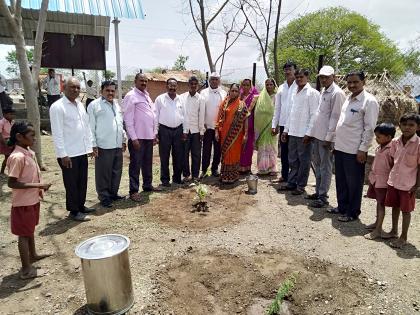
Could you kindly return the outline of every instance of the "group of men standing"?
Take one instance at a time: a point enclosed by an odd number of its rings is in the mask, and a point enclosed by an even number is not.
[[[305,70],[298,70],[293,62],[289,62],[284,65],[286,81],[280,86],[276,99],[276,108],[272,123],[272,135],[280,132],[279,147],[282,169],[279,181],[286,183],[277,190],[282,191],[291,191],[295,195],[304,194],[312,164],[313,165],[316,179],[316,189],[315,193],[306,197],[311,200],[310,207],[324,207],[328,205],[328,192],[331,184],[333,160],[333,153],[335,157],[336,183],[338,207],[330,209],[329,212],[340,214],[339,220],[347,222],[357,219],[360,213],[365,167],[368,149],[371,145],[378,116],[379,106],[375,97],[364,90],[364,82],[365,78],[363,72],[351,72],[346,77],[347,85],[351,95],[347,96],[335,82],[334,68],[326,65],[320,69],[318,76],[323,89],[320,93],[311,87],[308,81],[309,72]]]
[[[80,82],[72,77],[65,81],[63,97],[54,102],[50,108],[51,129],[57,158],[61,169],[66,193],[66,206],[71,218],[77,221],[89,220],[86,214],[96,210],[85,206],[88,174],[88,156],[95,158],[95,181],[98,197],[103,207],[111,207],[114,201],[124,198],[118,194],[121,179],[123,162],[123,152],[128,148],[130,154],[129,173],[129,198],[137,202],[141,202],[139,176],[142,172],[142,191],[160,191],[161,187],[153,187],[152,182],[153,146],[158,144],[160,159],[160,180],[163,187],[179,184],[192,180],[198,180],[201,166],[202,176],[206,176],[211,160],[211,152],[213,151],[211,170],[212,176],[219,176],[218,169],[220,161],[220,146],[215,137],[214,126],[220,102],[226,97],[226,93],[220,86],[220,76],[213,72],[210,78],[210,86],[199,93],[199,79],[193,76],[189,80],[189,91],[181,95],[177,95],[177,79],[167,79],[167,92],[159,96],[153,103],[147,91],[147,77],[140,73],[135,76],[133,89],[127,93],[121,108],[115,99],[116,85],[111,81],[104,81],[101,86],[101,97],[90,102],[87,111],[78,98],[80,93]],[[172,155],[173,173],[171,178],[169,168],[169,160]]]

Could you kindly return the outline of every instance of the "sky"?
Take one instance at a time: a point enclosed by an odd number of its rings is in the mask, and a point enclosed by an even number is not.
[[[142,4],[146,15],[144,20],[135,20],[123,19],[119,25],[121,61],[123,75],[135,73],[139,69],[150,69],[156,67],[172,67],[179,54],[189,56],[186,68],[207,71],[208,65],[203,45],[200,37],[194,27],[191,17],[185,4],[188,0],[143,0]],[[420,0],[412,0],[397,1],[389,0],[293,0],[283,0],[281,26],[286,25],[290,20],[307,13],[331,6],[342,6],[364,15],[373,22],[379,25],[382,32],[402,49],[406,49],[411,41],[420,35],[420,21],[418,12],[420,12]],[[233,76],[242,70],[250,71],[253,61],[260,64],[258,46],[255,40],[243,37],[227,53],[223,74]],[[109,43],[109,50],[106,54],[108,68],[115,71],[115,57],[114,30],[111,24]],[[3,58],[12,46],[0,45],[0,72],[6,76],[5,69],[7,64]],[[213,37],[210,45],[214,55],[218,55],[224,42],[219,38]]]

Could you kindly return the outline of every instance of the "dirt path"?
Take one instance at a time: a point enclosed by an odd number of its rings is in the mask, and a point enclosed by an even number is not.
[[[394,250],[384,242],[367,241],[362,236],[365,232],[364,225],[374,220],[374,202],[365,199],[360,222],[342,224],[323,210],[308,209],[303,198],[277,193],[269,179],[260,180],[258,195],[252,196],[246,195],[244,181],[231,189],[219,189],[212,180],[208,181],[211,192],[209,213],[191,213],[193,188],[180,188],[164,193],[147,195],[143,204],[137,205],[129,201],[121,201],[117,208],[106,211],[101,208],[90,222],[79,224],[65,219],[64,198],[61,176],[54,159],[49,138],[43,137],[49,171],[43,175],[54,184],[42,206],[41,222],[37,229],[37,245],[40,251],[56,253],[53,257],[37,264],[49,272],[45,277],[24,281],[18,279],[19,260],[16,239],[9,231],[10,192],[3,179],[0,183],[0,314],[84,314],[85,296],[79,258],[74,255],[74,248],[81,241],[98,234],[121,233],[131,238],[130,259],[135,298],[132,314],[264,314],[264,310],[272,300],[281,282],[292,274],[296,274],[296,285],[289,297],[291,314],[419,314],[420,298],[420,215],[414,212],[410,234],[411,244],[404,250]],[[91,170],[88,195],[89,205],[96,204],[93,174]],[[122,184],[121,193],[127,192],[128,180],[126,162]],[[385,225],[389,229],[390,219],[388,214]],[[333,194],[330,203],[335,204]]]

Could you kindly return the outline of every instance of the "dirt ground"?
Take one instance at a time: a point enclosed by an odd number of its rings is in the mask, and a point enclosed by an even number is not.
[[[216,180],[211,178],[204,180],[209,188],[209,212],[192,212],[194,187],[175,187],[162,193],[144,194],[144,202],[136,204],[128,200],[117,203],[112,210],[99,208],[90,222],[78,223],[66,219],[64,191],[60,172],[54,157],[50,137],[44,136],[42,140],[47,171],[43,173],[45,180],[54,183],[42,204],[40,223],[36,231],[37,248],[41,252],[52,252],[53,256],[36,264],[47,272],[46,276],[31,280],[20,280],[18,275],[19,265],[16,237],[11,234],[9,225],[10,193],[4,178],[0,183],[0,314],[86,314],[85,294],[79,258],[74,253],[75,247],[82,241],[93,236],[108,233],[119,233],[128,236],[132,242],[129,251],[135,303],[129,314],[234,314],[255,315],[264,314],[282,282],[293,274],[297,282],[286,299],[290,314],[420,314],[420,216],[414,211],[409,237],[411,243],[402,250],[392,249],[387,242],[364,240],[365,226],[374,219],[375,202],[364,198],[361,220],[345,224],[338,222],[335,216],[327,214],[324,209],[310,209],[303,197],[277,193],[270,177],[260,179],[256,196],[244,194],[247,188],[243,179],[233,187],[219,187]],[[92,162],[90,167],[88,206],[97,206]],[[126,158],[120,192],[125,195],[128,190],[128,162]],[[154,182],[159,183],[159,165],[156,157]],[[386,216],[385,229],[390,228],[390,216]],[[330,202],[335,205],[335,194],[332,188]],[[308,192],[312,193],[314,187],[308,186]]]

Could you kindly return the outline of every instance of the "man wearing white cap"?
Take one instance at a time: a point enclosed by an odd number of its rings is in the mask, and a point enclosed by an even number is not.
[[[220,75],[214,71],[210,76],[210,87],[203,90],[200,94],[203,98],[205,103],[205,131],[203,140],[202,163],[202,172],[200,177],[202,178],[206,176],[207,170],[210,165],[210,160],[212,148],[213,146],[213,159],[211,169],[212,175],[216,177],[219,176],[218,167],[219,167],[221,155],[219,142],[215,139],[215,123],[221,101],[228,95],[220,86]]]
[[[334,69],[330,66],[326,65],[321,68],[318,75],[322,88],[319,105],[315,116],[313,125],[308,134],[313,140],[313,151],[312,160],[315,168],[316,184],[316,192],[306,198],[314,200],[308,205],[319,208],[328,205],[328,192],[331,184],[333,157],[332,151],[335,138],[335,132],[338,120],[340,116],[341,110],[346,97],[345,94],[339,86],[334,83],[335,76]]]

